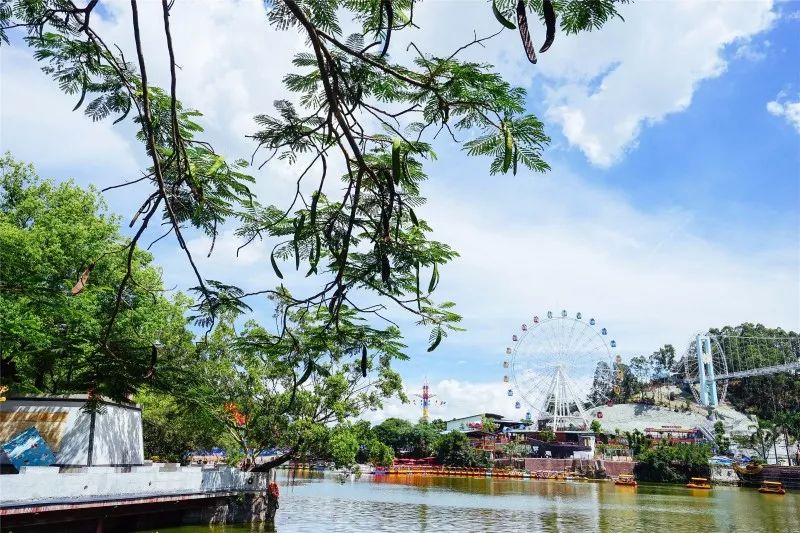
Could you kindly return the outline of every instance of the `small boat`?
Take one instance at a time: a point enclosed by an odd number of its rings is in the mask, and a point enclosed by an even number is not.
[[[633,475],[629,474],[620,474],[614,481],[615,485],[627,486],[631,486],[636,487],[638,484]]]
[[[687,488],[698,489],[711,489],[712,487],[708,479],[700,477],[694,477],[690,479],[690,482],[686,486]]]
[[[782,495],[786,493],[784,488],[782,482],[776,481],[763,481],[761,487],[757,490],[761,493],[768,494],[775,494]]]

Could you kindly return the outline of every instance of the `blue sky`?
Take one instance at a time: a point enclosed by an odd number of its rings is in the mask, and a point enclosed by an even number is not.
[[[623,357],[651,352],[666,342],[682,348],[697,330],[750,320],[797,330],[800,323],[800,46],[800,7],[794,2],[640,2],[624,8],[626,22],[616,21],[603,31],[569,38],[561,36],[535,67],[525,62],[516,33],[505,32],[474,57],[495,64],[504,77],[529,89],[528,108],[542,118],[553,141],[545,153],[554,170],[545,175],[488,176],[488,161],[470,159],[440,138],[435,145],[441,157],[427,169],[431,179],[424,190],[430,202],[420,213],[433,224],[437,238],[453,245],[462,256],[442,270],[441,297],[456,301],[469,331],[451,336],[433,355],[424,352],[427,331],[405,327],[411,360],[400,367],[410,389],[418,389],[425,375],[448,404],[433,415],[454,416],[482,409],[510,412],[502,379],[501,356],[513,333],[534,315],[564,309],[597,318],[617,341]],[[179,85],[185,102],[204,111],[208,135],[226,155],[247,156],[253,148],[241,135],[252,130],[252,115],[270,110],[272,100],[284,96],[279,79],[293,53],[304,45],[299,36],[267,30],[259,1],[241,1],[233,11],[223,2],[207,1],[207,10],[189,10],[178,0],[175,35],[181,70]],[[92,122],[71,110],[74,99],[61,95],[21,47],[1,49],[0,147],[36,164],[43,175],[105,186],[132,175],[146,164],[140,146],[131,140],[131,128]],[[473,34],[496,32],[488,3],[475,1],[423,2],[417,15],[423,30],[413,37],[417,44],[434,51],[449,51]],[[257,247],[238,260],[231,254],[237,243],[228,237],[204,266],[207,278],[227,274],[245,286],[271,276],[267,254]],[[259,193],[278,199],[286,195],[295,169],[274,165],[257,174]],[[130,46],[125,1],[107,1],[102,20],[106,31],[126,50]],[[154,250],[169,285],[183,286],[187,268],[171,242]],[[131,191],[107,196],[112,209],[129,218]],[[391,404],[382,412],[414,418],[417,407]],[[146,46],[159,47],[157,24],[145,27]],[[458,8],[459,27],[439,24]],[[165,73],[156,60],[152,77],[163,82]],[[229,23],[236,31],[212,32],[211,19],[223,29]],[[263,46],[275,51],[266,63],[258,51]]]

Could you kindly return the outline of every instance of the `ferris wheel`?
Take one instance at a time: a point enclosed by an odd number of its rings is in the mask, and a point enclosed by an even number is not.
[[[564,310],[556,316],[551,310],[544,317],[534,316],[530,324],[523,324],[518,332],[511,336],[512,344],[506,347],[503,366],[505,370],[504,383],[508,385],[507,395],[515,399],[514,408],[526,407],[533,410],[540,429],[547,427],[553,430],[582,430],[589,426],[591,409],[610,400],[612,393],[618,389],[615,370],[622,358],[612,359],[611,350],[616,347],[616,340],[608,340],[608,329],[599,326],[594,318],[584,319],[581,313],[571,316]],[[525,419],[535,420],[530,410]]]

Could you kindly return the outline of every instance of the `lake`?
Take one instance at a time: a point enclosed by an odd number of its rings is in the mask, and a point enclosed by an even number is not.
[[[567,531],[574,533],[589,531],[666,531],[670,533],[707,531],[744,532],[771,531],[800,532],[800,494],[780,496],[759,494],[756,489],[717,486],[711,491],[690,490],[681,486],[645,484],[637,488],[619,487],[609,482],[566,482],[516,479],[454,478],[419,476],[364,476],[360,479],[340,483],[335,475],[299,475],[291,481],[284,471],[278,477],[281,493],[281,507],[276,517],[276,532],[281,533],[304,531],[361,532],[389,531],[416,532],[458,532]],[[158,530],[173,533],[225,532],[234,533],[260,530],[249,526],[215,528],[193,526]]]

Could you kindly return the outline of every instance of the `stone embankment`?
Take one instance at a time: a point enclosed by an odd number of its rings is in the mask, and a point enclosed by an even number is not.
[[[149,529],[166,525],[210,523],[259,522],[265,518],[269,473],[244,472],[230,467],[183,467],[173,463],[125,467],[79,467],[64,469],[57,467],[23,467],[19,474],[0,475],[0,520],[3,532],[23,528],[27,531],[95,532]]]
[[[603,471],[607,477],[616,477],[622,474],[632,474],[634,469],[635,463],[631,461],[612,461],[577,459],[525,458],[525,469],[531,472],[554,472],[575,471],[592,477],[599,476]]]

